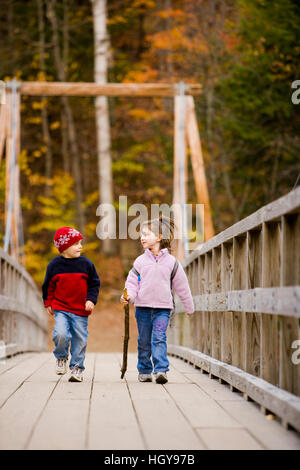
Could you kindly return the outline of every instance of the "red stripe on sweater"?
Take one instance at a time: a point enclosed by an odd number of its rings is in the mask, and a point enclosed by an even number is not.
[[[48,290],[47,303],[52,306],[52,309],[57,310],[63,310],[80,315],[85,316],[89,315],[92,311],[86,311],[85,307],[87,292],[87,283],[88,275],[84,273],[61,273],[53,276],[49,283]]]

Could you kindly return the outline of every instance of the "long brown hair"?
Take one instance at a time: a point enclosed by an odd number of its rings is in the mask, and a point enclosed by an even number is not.
[[[157,236],[162,235],[162,239],[160,241],[160,249],[167,248],[170,254],[172,251],[172,247],[171,245],[174,239],[174,233],[175,227],[174,220],[165,216],[161,215],[158,218],[146,221],[141,224],[141,229],[146,226],[149,229]]]

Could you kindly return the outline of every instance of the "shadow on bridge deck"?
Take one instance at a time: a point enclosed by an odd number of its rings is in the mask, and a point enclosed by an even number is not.
[[[83,383],[70,383],[67,376],[56,376],[54,369],[55,360],[51,353],[31,353],[21,354],[0,362],[0,449],[103,449],[107,450],[136,449],[193,449],[300,449],[300,437],[296,432],[284,429],[279,422],[267,420],[255,403],[245,401],[240,393],[230,391],[229,387],[209,377],[178,358],[170,357],[169,383],[162,385],[137,382],[136,354],[130,352],[128,360],[128,370],[124,380],[120,380],[121,353],[91,353],[86,356],[86,369]]]

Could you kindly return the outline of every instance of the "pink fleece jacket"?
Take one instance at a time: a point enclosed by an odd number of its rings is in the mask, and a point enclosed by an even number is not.
[[[156,259],[148,247],[143,254],[137,257],[133,264],[134,268],[140,273],[140,281],[137,275],[131,270],[129,271],[125,285],[130,299],[129,303],[133,303],[137,307],[168,308],[173,309],[173,304],[172,295],[170,287],[170,277],[176,258],[168,252],[167,248],[161,249]],[[187,277],[181,263],[179,262],[178,268],[172,282],[173,291],[177,294],[185,309],[186,313],[195,313],[194,305]]]

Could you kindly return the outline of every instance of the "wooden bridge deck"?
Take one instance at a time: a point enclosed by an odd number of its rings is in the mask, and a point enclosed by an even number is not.
[[[128,369],[124,381],[120,379],[121,353],[88,353],[86,360],[86,369],[83,383],[70,383],[67,376],[57,376],[54,371],[54,358],[52,353],[25,353],[0,362],[0,449],[103,449],[107,450],[136,449],[175,449],[203,450],[207,449],[300,449],[300,438],[298,433],[285,429],[275,420],[268,420],[255,403],[245,401],[240,393],[230,391],[228,386],[221,384],[178,358],[170,357],[169,383],[165,385],[137,382],[136,354],[129,354]]]

